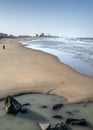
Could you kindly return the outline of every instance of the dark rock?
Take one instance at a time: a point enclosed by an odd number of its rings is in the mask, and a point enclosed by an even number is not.
[[[47,108],[47,106],[45,105],[43,106],[40,107],[42,108]]]
[[[23,104],[23,106],[27,106],[32,105],[30,103],[27,103]]]
[[[69,125],[72,125],[83,126],[92,128],[92,125],[84,119],[67,119],[65,123]]]
[[[23,108],[19,111],[22,113],[27,113],[28,111],[28,109],[27,108]]]
[[[7,96],[7,98],[5,100],[5,108],[7,113],[14,114],[19,112],[26,113],[27,111],[27,109],[22,107],[25,105],[23,105],[16,100],[16,99],[11,96]]]
[[[58,115],[54,115],[53,118],[60,119],[64,119],[62,116]]]
[[[53,104],[52,110],[55,110],[59,109],[65,105],[61,104],[55,104],[54,106]]]
[[[71,128],[67,125],[62,122],[63,123],[59,123],[54,126],[49,125],[47,129],[45,130],[71,130]]]
[[[5,108],[7,113],[16,113],[20,111],[22,107],[22,105],[16,100],[11,96],[7,96],[7,98],[5,100]]]
[[[75,115],[70,111],[66,111],[66,113],[70,115]]]

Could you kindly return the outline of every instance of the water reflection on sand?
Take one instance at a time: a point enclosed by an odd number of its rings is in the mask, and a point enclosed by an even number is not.
[[[84,118],[85,119],[92,124],[93,124],[93,105],[92,101],[91,103],[71,104],[67,104],[66,100],[60,97],[54,96],[56,95],[38,94],[27,94],[23,95],[15,97],[19,102],[23,104],[25,103],[29,103],[31,104],[25,107],[28,109],[28,112],[23,114],[24,113],[19,113],[15,115],[12,115],[6,114],[4,107],[4,101],[1,101],[0,106],[0,130],[22,130],[40,130],[40,128],[38,125],[39,122],[45,123],[56,124],[60,122],[66,122],[64,121],[68,118],[75,118],[80,119]],[[52,110],[52,106],[56,104],[61,104],[59,103],[66,104],[59,109],[57,110]],[[83,127],[73,127],[72,130],[90,130],[89,128]],[[54,118],[55,115],[59,115],[63,118],[60,119]]]

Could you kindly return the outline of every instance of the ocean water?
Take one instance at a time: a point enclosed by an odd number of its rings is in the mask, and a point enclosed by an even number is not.
[[[27,42],[23,43],[26,47],[31,48],[36,50],[40,50],[47,53],[57,56],[60,61],[61,62],[62,62],[68,65],[74,69],[78,72],[85,75],[93,77],[93,40],[81,41],[76,39],[62,38],[43,38],[45,39],[36,40],[30,41],[32,42]]]

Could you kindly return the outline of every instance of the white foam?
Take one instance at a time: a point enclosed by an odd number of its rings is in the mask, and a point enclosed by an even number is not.
[[[74,41],[70,39],[66,39],[66,40],[67,43],[61,41],[66,41],[63,38],[51,38],[53,39],[49,38],[51,39],[45,39],[32,42],[28,42],[27,46],[25,47],[31,48],[36,50],[40,50],[47,53],[57,56],[60,61],[65,63],[69,65],[73,68],[82,73],[88,75],[93,76],[93,44],[83,43],[78,42],[74,40]],[[53,42],[54,40],[54,44]],[[60,41],[62,42],[59,42]],[[80,66],[77,66],[78,65]]]

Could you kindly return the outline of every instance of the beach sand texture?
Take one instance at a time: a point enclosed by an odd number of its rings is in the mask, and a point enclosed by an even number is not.
[[[0,42],[0,98],[2,98],[8,95],[13,95],[18,93],[31,92],[38,92],[54,94],[61,96],[67,99],[70,103],[86,101],[93,101],[93,78],[82,75],[66,65],[59,62],[59,60],[55,57],[51,55],[38,51],[26,48],[22,45],[20,44],[16,44],[17,42],[27,40],[27,41],[32,39],[23,39],[17,38],[15,39],[1,39]],[[5,50],[3,50],[3,45],[5,45]]]

